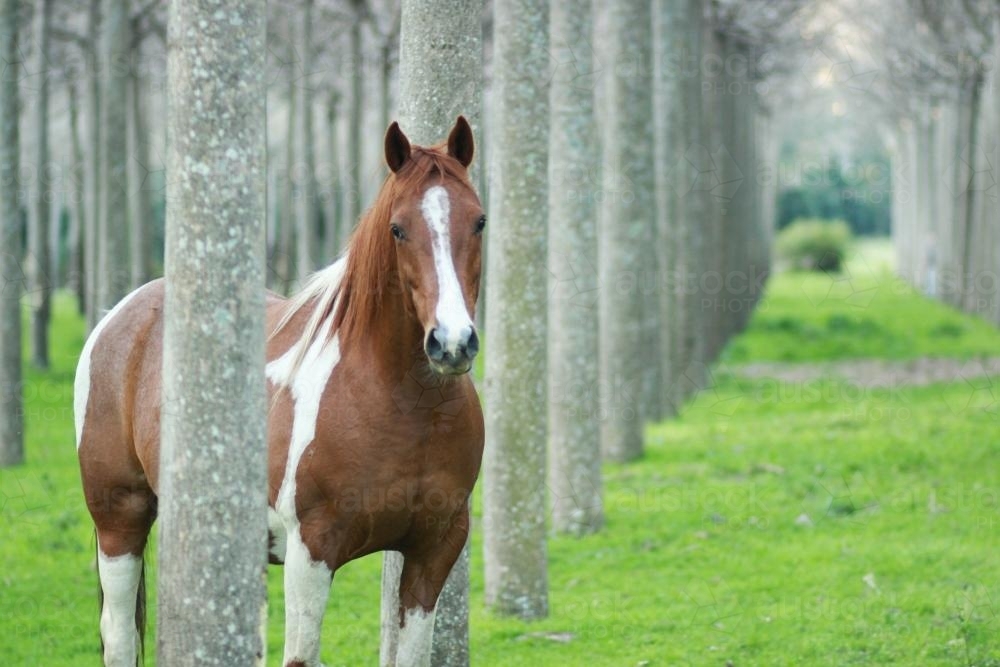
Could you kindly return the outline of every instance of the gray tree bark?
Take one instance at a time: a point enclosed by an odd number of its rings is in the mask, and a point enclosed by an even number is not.
[[[147,282],[150,277],[150,254],[148,229],[151,221],[151,205],[149,187],[147,182],[149,161],[148,150],[149,137],[146,122],[145,108],[143,103],[142,82],[134,68],[130,68],[128,92],[129,101],[128,114],[128,137],[129,153],[127,177],[129,186],[129,200],[130,286],[134,288]],[[137,48],[135,52],[138,57],[139,53]]]
[[[358,220],[360,214],[362,197],[361,176],[362,163],[361,150],[361,138],[363,130],[363,94],[362,89],[363,47],[361,30],[362,22],[362,0],[351,0],[353,14],[349,34],[349,51],[350,63],[348,68],[349,102],[347,114],[346,179],[344,191],[341,237],[345,243]]]
[[[97,307],[102,311],[110,309],[127,293],[131,279],[128,233],[127,136],[124,130],[127,126],[127,91],[130,65],[129,58],[131,52],[130,33],[129,0],[105,0],[101,29],[100,59],[101,75],[104,83],[101,96],[101,139],[100,196],[101,212],[98,219],[98,286]]]
[[[288,83],[287,97],[288,103],[285,143],[284,172],[279,219],[278,247],[276,269],[282,282],[280,289],[285,295],[289,292],[296,276],[295,263],[295,229],[294,210],[295,184],[293,176],[295,165],[295,156],[296,98],[294,78],[290,77]]]
[[[314,0],[304,0],[301,12],[301,24],[299,34],[300,58],[303,75],[298,84],[299,99],[297,107],[296,148],[297,160],[293,177],[298,183],[297,194],[297,242],[296,261],[299,279],[305,278],[317,268],[316,217],[315,144],[313,117],[313,99],[311,86],[313,17]]]
[[[600,348],[602,432],[602,446],[605,457],[616,462],[635,459],[643,454],[643,420],[650,417],[651,387],[659,364],[649,358],[649,348],[659,354],[658,338],[654,335],[650,312],[652,302],[659,309],[657,294],[646,294],[643,287],[657,272],[652,176],[652,104],[648,72],[651,50],[650,5],[642,0],[624,0],[608,6],[608,30],[597,37],[608,41],[603,49],[617,66],[607,82],[608,116],[603,125],[602,187],[603,203],[600,228]]]
[[[326,158],[329,166],[328,183],[330,190],[330,198],[324,221],[325,225],[324,233],[325,237],[326,257],[332,260],[340,254],[343,243],[340,234],[342,226],[340,223],[342,210],[343,186],[340,168],[340,160],[341,154],[338,135],[338,120],[339,97],[335,91],[330,92],[326,106],[326,118],[328,149]]]
[[[498,223],[490,229],[487,262],[487,282],[490,293],[486,309],[487,334],[485,396],[486,443],[483,500],[486,604],[496,612],[530,619],[548,615],[546,520],[547,370],[547,321],[548,89],[548,3],[541,0],[499,0],[495,3],[494,86],[491,162],[490,218]]]
[[[80,314],[86,317],[88,297],[86,287],[86,200],[79,189],[84,169],[84,155],[79,132],[79,97],[74,76],[67,84],[67,88],[69,111],[68,120],[71,145],[72,175],[71,181],[73,185],[71,207],[73,217],[70,266],[72,285],[76,294]]]
[[[168,109],[166,288],[164,341],[159,563],[158,664],[170,667],[185,665],[263,665],[265,660],[267,529],[264,351],[264,276],[266,142],[265,98],[266,0],[248,0],[221,8],[213,0],[175,0],[169,9]]]
[[[36,0],[34,23],[35,54],[33,68],[39,77],[36,106],[32,113],[35,147],[36,172],[32,197],[32,211],[29,217],[28,252],[27,264],[29,276],[31,316],[31,349],[33,366],[46,370],[49,365],[48,342],[48,330],[51,313],[51,289],[55,277],[51,273],[50,233],[51,202],[55,190],[53,180],[54,176],[49,151],[49,103],[50,31],[52,8],[52,0]]]
[[[419,145],[434,145],[446,137],[458,115],[464,115],[470,123],[478,140],[481,124],[478,116],[482,106],[482,0],[404,0],[401,7],[399,116],[401,125],[411,141]],[[468,627],[469,548],[468,542],[451,572],[437,603],[431,664],[437,667],[463,667],[469,665]],[[398,640],[398,587],[403,560],[397,552],[386,552],[383,559],[382,614],[382,665],[387,664],[388,646]],[[480,162],[480,144],[472,167],[474,183],[476,165]],[[383,72],[383,84],[387,83],[390,71],[387,67]],[[383,58],[389,59],[389,49],[383,49]],[[382,95],[387,96],[388,88],[385,84]]]
[[[674,414],[702,381],[699,377],[705,356],[700,292],[699,287],[703,252],[702,230],[706,222],[707,189],[697,182],[698,169],[704,169],[707,155],[704,135],[701,81],[703,9],[701,0],[655,0],[653,17],[655,56],[655,164],[658,222],[662,250],[661,269],[667,274],[660,300],[664,334],[661,340],[661,353],[667,361],[662,384],[661,409],[665,415]]]
[[[102,0],[90,0],[88,7],[87,40],[87,86],[85,90],[86,126],[86,167],[84,171],[84,182],[86,215],[84,235],[84,250],[87,326],[88,333],[95,327],[100,317],[98,303],[99,242],[98,244],[101,194],[100,170],[101,166],[100,111],[100,59],[98,55],[100,32],[100,5]]]
[[[20,300],[23,288],[23,279],[19,257],[22,246],[19,193],[20,148],[18,123],[19,115],[19,97],[18,84],[20,73],[18,29],[20,20],[20,8],[18,0],[3,0],[0,6],[0,53],[6,66],[0,76],[0,181],[0,287],[0,468],[23,463],[24,451],[21,329],[21,311]]]
[[[598,303],[597,268],[598,264],[597,215],[591,173],[599,158],[594,106],[592,55],[586,47],[594,39],[591,5],[570,0],[553,1],[550,16],[551,50],[557,62],[574,64],[556,68],[550,90],[549,184],[548,201],[549,332],[548,348],[549,364],[548,407],[549,424],[548,483],[552,498],[552,521],[555,531],[581,535],[598,531],[603,523],[599,396],[599,339],[593,320]]]

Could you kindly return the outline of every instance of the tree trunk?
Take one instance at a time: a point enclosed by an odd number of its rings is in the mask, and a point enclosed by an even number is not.
[[[980,111],[982,96],[982,73],[977,71],[969,82],[968,134],[963,153],[969,167],[969,176],[965,190],[961,195],[966,200],[963,206],[962,235],[962,275],[960,305],[968,312],[974,312],[976,296],[975,292],[974,257],[975,223],[979,183],[975,172],[978,154],[981,149],[979,142]]]
[[[343,245],[343,240],[340,236],[342,227],[340,223],[342,210],[343,190],[343,185],[340,167],[341,150],[339,144],[337,119],[338,115],[339,98],[336,92],[330,92],[327,103],[327,137],[328,145],[327,158],[329,166],[328,183],[330,190],[330,196],[328,208],[324,221],[325,227],[324,233],[325,237],[326,255],[331,260],[340,255]]]
[[[50,232],[51,202],[55,191],[54,172],[50,163],[48,121],[49,102],[50,32],[52,0],[37,0],[34,19],[35,70],[39,75],[36,106],[32,114],[35,143],[36,178],[32,199],[32,213],[29,219],[28,262],[31,312],[31,340],[32,362],[35,367],[45,369],[49,367],[48,340],[48,330],[51,313],[51,291],[55,277],[51,273]]]
[[[282,283],[280,290],[285,294],[289,294],[296,275],[295,264],[295,227],[294,212],[295,182],[293,176],[295,164],[296,97],[294,79],[290,77],[287,92],[288,104],[285,143],[284,178],[279,219],[279,230],[276,269]]]
[[[250,0],[228,6],[221,21],[216,3],[203,0],[176,0],[170,6],[168,72],[168,109],[166,288],[164,341],[159,563],[158,664],[173,667],[185,665],[263,665],[265,661],[267,531],[264,285],[266,135],[265,98],[266,1]]]
[[[97,307],[103,311],[111,308],[127,294],[131,278],[131,267],[129,259],[127,175],[128,149],[125,129],[127,125],[127,94],[131,48],[129,30],[129,0],[105,0],[101,36],[101,72],[104,82],[101,98],[101,127],[102,147],[100,175],[101,183],[101,211],[98,221],[99,266]]]
[[[361,25],[361,0],[352,0],[353,15],[349,33],[349,97],[346,166],[342,227],[340,235],[345,244],[358,220],[361,209],[362,192],[361,181],[361,137],[363,129],[363,115],[362,71],[363,59]]]
[[[547,174],[549,106],[548,101],[548,3],[541,0],[498,0],[495,4],[494,86],[490,217],[497,224],[490,228],[487,273],[490,292],[486,314],[486,443],[483,502],[486,604],[495,611],[527,619],[544,617],[548,614],[546,521],[547,369]]]
[[[401,7],[399,116],[401,125],[411,141],[424,146],[433,145],[444,139],[458,116],[465,115],[479,139],[479,112],[482,107],[482,33],[481,0],[404,0]],[[437,603],[431,664],[437,667],[463,667],[469,664],[468,624],[469,548],[468,542],[451,572]],[[402,557],[397,552],[386,552],[383,559],[382,614],[382,665],[386,664],[390,646],[398,641],[398,587],[402,564]],[[382,95],[383,113],[388,114],[388,85],[391,51],[387,45],[383,49]],[[471,177],[474,183],[479,162],[479,143]]]
[[[87,76],[87,86],[85,90],[86,122],[86,164],[84,178],[86,217],[84,235],[84,253],[86,289],[87,329],[89,333],[96,326],[101,314],[98,302],[99,242],[98,244],[101,194],[100,175],[102,148],[100,138],[100,59],[98,55],[100,28],[100,0],[90,0],[88,9]]]
[[[676,161],[672,163],[684,171],[673,187],[682,195],[678,202],[676,227],[679,231],[680,255],[676,269],[679,305],[684,311],[678,316],[679,324],[674,330],[679,338],[674,360],[672,398],[668,398],[676,409],[705,382],[705,320],[702,300],[704,296],[700,283],[705,255],[704,230],[710,216],[710,195],[704,184],[697,184],[696,169],[701,168],[707,155],[701,71],[703,52],[704,18],[701,0],[685,0],[683,11],[677,17],[682,23],[674,34],[680,37],[676,47],[690,54],[683,67],[683,76],[678,88],[683,104],[683,131],[677,136],[681,141],[674,154]]]
[[[0,77],[0,242],[0,349],[0,467],[14,466],[24,461],[23,401],[20,298],[24,287],[19,256],[23,246],[21,228],[18,185],[19,161],[19,98],[18,83],[20,76],[18,33],[20,9],[18,0],[2,0],[0,7],[0,52],[6,65]]]
[[[379,81],[379,88],[380,92],[379,97],[380,106],[379,123],[378,125],[381,131],[387,129],[390,122],[391,104],[391,82],[393,66],[392,58],[393,52],[393,45],[391,39],[386,38],[383,42],[380,47],[381,60],[380,64]]]
[[[548,403],[549,428],[548,483],[552,496],[552,521],[555,531],[581,535],[598,531],[603,522],[598,383],[599,342],[594,320],[598,303],[597,274],[598,259],[597,214],[590,176],[599,156],[594,110],[592,54],[584,52],[586,61],[573,67],[560,67],[554,73],[550,93],[548,264],[550,275],[548,331],[558,333],[548,340],[549,372]],[[557,0],[552,3],[550,18],[551,49],[557,62],[571,62],[579,46],[591,43],[593,32],[591,5],[570,0]]]
[[[606,459],[625,462],[643,455],[643,420],[649,417],[651,369],[659,364],[649,358],[648,349],[659,355],[658,343],[651,349],[650,303],[659,300],[644,287],[657,272],[655,256],[656,244],[652,180],[652,104],[648,71],[651,49],[650,8],[643,0],[623,0],[608,7],[608,30],[597,37],[608,41],[602,50],[620,64],[607,83],[608,116],[603,124],[602,189],[603,203],[600,228],[600,343],[602,446]]]
[[[79,315],[85,316],[88,310],[87,306],[86,271],[86,200],[85,193],[81,192],[83,173],[85,169],[83,151],[79,131],[79,99],[75,77],[67,83],[69,114],[68,120],[71,144],[72,174],[71,182],[73,186],[70,192],[71,199],[70,203],[73,221],[70,261],[71,283],[77,297]]]
[[[313,127],[313,103],[310,79],[312,66],[313,0],[305,0],[301,14],[302,21],[299,36],[301,65],[303,70],[303,77],[298,87],[299,95],[296,146],[297,160],[293,177],[298,182],[297,217],[296,221],[297,235],[296,261],[299,280],[303,279],[317,268],[316,217],[315,145]]]
[[[129,197],[130,285],[134,288],[147,282],[150,277],[150,255],[148,230],[151,223],[151,207],[148,182],[149,170],[148,148],[149,138],[146,126],[146,118],[142,92],[142,84],[134,68],[130,68],[129,81],[128,135],[129,147],[128,171]]]

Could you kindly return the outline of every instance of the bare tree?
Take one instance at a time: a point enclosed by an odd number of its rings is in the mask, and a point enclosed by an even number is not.
[[[52,0],[37,0],[34,19],[34,40],[35,54],[33,68],[38,79],[37,100],[32,115],[35,144],[36,177],[34,181],[35,188],[32,194],[32,209],[29,218],[28,260],[29,280],[31,287],[31,337],[32,363],[38,368],[47,369],[49,365],[48,331],[51,314],[51,290],[55,276],[51,275],[50,230],[51,207],[54,172],[52,168],[49,144],[50,57],[52,5]]]
[[[294,173],[289,175],[297,182],[297,201],[296,240],[297,244],[296,261],[299,278],[304,278],[318,267],[318,249],[316,241],[316,171],[312,80],[313,70],[313,32],[314,0],[304,0],[301,10],[301,25],[298,31],[299,43],[299,55],[302,71],[297,88],[298,95],[295,142],[296,158]]]
[[[18,176],[20,165],[20,147],[18,126],[19,112],[19,94],[18,89],[21,66],[19,59],[19,44],[20,4],[18,0],[3,0],[0,10],[0,50],[5,66],[0,78],[0,242],[0,346],[0,468],[20,464],[24,459],[23,398],[21,380],[21,298],[23,282],[19,257],[23,243],[21,230]]]
[[[101,86],[99,48],[101,16],[100,7],[102,0],[88,0],[86,53],[87,73],[87,85],[85,90],[86,126],[85,138],[86,148],[86,168],[84,174],[86,213],[84,240],[84,252],[87,322],[88,332],[95,327],[101,316],[101,308],[98,304],[99,269],[99,233],[101,206],[101,182],[100,173],[102,163],[100,93]]]
[[[665,361],[661,406],[664,416],[676,413],[683,401],[701,382],[698,370],[705,357],[699,274],[703,269],[701,260],[704,255],[703,229],[707,222],[707,189],[697,182],[698,168],[703,165],[706,152],[701,88],[703,13],[702,0],[656,0],[653,5],[654,53],[654,140],[658,230],[660,235],[661,267],[667,280],[661,281],[660,301],[663,332],[660,351]]]
[[[150,264],[149,232],[152,210],[148,179],[149,165],[149,134],[142,81],[135,68],[130,67],[127,94],[128,99],[127,120],[128,137],[127,142],[129,156],[126,175],[128,186],[130,284],[133,288],[146,282],[151,277]],[[141,59],[141,44],[139,40],[139,27],[133,19],[131,34],[135,36],[133,50],[135,60]]]
[[[362,25],[365,14],[364,0],[348,0],[351,10],[348,38],[347,86],[348,90],[346,163],[345,185],[343,203],[341,239],[345,241],[357,222],[360,215],[362,198],[361,169],[362,160],[361,147],[363,104],[363,58]]]
[[[420,145],[433,145],[445,137],[459,115],[465,115],[476,133],[481,126],[478,112],[482,107],[482,50],[479,0],[440,0],[428,1],[404,0],[401,7],[400,36],[400,124],[411,140]],[[461,667],[469,664],[468,623],[469,552],[467,543],[438,598],[431,663],[437,667]],[[397,552],[386,552],[383,563],[382,626],[382,664],[387,664],[392,651],[391,647],[398,639],[398,583],[402,568],[402,558]],[[384,41],[381,50],[384,58],[390,57]]]
[[[548,409],[549,421],[548,484],[552,493],[552,523],[557,531],[580,535],[597,531],[603,523],[598,381],[599,336],[592,319],[597,306],[597,207],[591,194],[593,169],[599,158],[594,111],[593,30],[591,5],[567,0],[553,1],[550,16],[550,42],[557,62],[574,64],[555,69],[550,90],[548,265],[550,274],[549,329],[549,366]]]
[[[328,95],[326,105],[326,127],[327,149],[326,162],[330,168],[327,178],[330,196],[329,203],[324,218],[325,225],[324,229],[326,253],[326,257],[331,258],[335,257],[339,254],[342,244],[339,234],[343,228],[341,221],[343,205],[343,186],[339,160],[341,156],[340,144],[338,134],[338,116],[340,105],[340,95],[334,88]]]
[[[158,664],[167,665],[263,665],[265,650],[262,621],[266,616],[267,511],[264,366],[265,117],[266,0],[249,0],[223,8],[208,0],[177,0],[171,4],[168,88],[171,101],[168,116],[167,232],[160,507]]]
[[[547,553],[545,514],[546,495],[547,389],[546,337],[547,325],[547,253],[548,53],[548,3],[541,0],[496,0],[494,7],[495,26],[490,218],[497,223],[490,231],[487,261],[487,282],[490,293],[486,306],[486,370],[485,395],[487,440],[484,467],[484,541],[486,604],[499,613],[534,619],[548,614]]]
[[[98,219],[98,286],[97,307],[102,310],[110,308],[127,293],[131,277],[129,257],[127,175],[128,148],[126,131],[128,99],[127,94],[131,50],[129,0],[105,0],[101,29],[99,60],[103,85],[101,93],[101,145],[100,187],[101,213]]]
[[[70,264],[73,287],[76,293],[80,315],[86,316],[88,295],[86,289],[86,202],[84,197],[76,196],[71,206],[73,220]],[[67,116],[71,146],[71,171],[73,185],[80,185],[83,179],[84,165],[84,154],[79,129],[79,95],[76,81],[77,73],[74,69],[68,73],[66,84],[69,112]]]
[[[600,220],[600,343],[602,446],[606,458],[617,461],[633,460],[643,453],[643,420],[649,417],[650,389],[657,386],[650,372],[659,363],[650,361],[647,347],[654,342],[650,313],[652,296],[642,286],[658,273],[655,256],[656,243],[652,179],[652,103],[649,71],[652,38],[649,2],[627,0],[607,6],[608,29],[599,32],[598,38],[607,42],[601,49],[613,64],[607,83],[607,115],[602,124],[602,185],[603,203]],[[653,347],[659,356],[658,344]]]

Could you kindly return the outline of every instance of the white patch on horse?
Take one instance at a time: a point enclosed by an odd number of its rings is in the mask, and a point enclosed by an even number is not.
[[[328,338],[333,321],[330,315],[324,323],[319,334],[311,344],[294,376],[289,378],[300,343],[293,345],[284,355],[266,365],[266,375],[272,382],[289,387],[294,403],[292,429],[284,477],[274,506],[291,532],[291,528],[288,524],[289,519],[296,519],[295,510],[296,472],[305,449],[314,439],[322,396],[333,370],[340,358],[339,337]]]
[[[313,561],[297,529],[289,533],[284,569],[286,620],[284,655],[283,664],[298,661],[310,666],[319,664],[320,642],[322,623],[333,574],[324,561]]]
[[[429,667],[430,663],[435,615],[435,609],[428,612],[418,606],[406,611],[400,633],[395,665],[397,667]]]
[[[128,294],[120,301],[100,320],[86,340],[78,362],[74,383],[74,418],[77,450],[80,447],[89,396],[90,382],[90,365],[92,353],[100,335],[110,322],[137,293],[142,290],[144,286]]]
[[[441,186],[433,186],[425,192],[421,205],[421,210],[431,232],[433,253],[438,283],[438,300],[435,313],[437,321],[436,326],[444,339],[444,350],[455,355],[459,343],[466,338],[473,325],[457,276],[451,251],[450,236],[450,202],[447,190]]]
[[[291,346],[283,355],[266,365],[266,377],[278,386],[288,387],[293,401],[293,420],[285,471],[275,504],[274,515],[284,526],[284,544],[281,550],[284,563],[286,621],[284,663],[301,661],[308,665],[318,665],[322,621],[333,573],[325,562],[313,560],[303,541],[299,519],[296,512],[296,474],[305,450],[315,437],[322,397],[333,371],[340,359],[339,336],[330,337],[333,318],[330,314],[322,324],[318,334],[309,342],[302,340]],[[310,346],[296,366],[301,345]],[[333,272],[342,277],[342,266]],[[274,552],[278,547],[277,531],[276,540]],[[273,521],[269,512],[269,524]]]
[[[130,554],[111,557],[106,555],[99,548],[98,553],[99,578],[104,597],[100,621],[101,634],[104,645],[104,664],[108,667],[135,667],[140,643],[135,623],[135,613],[138,587],[142,568],[142,562],[140,557]]]

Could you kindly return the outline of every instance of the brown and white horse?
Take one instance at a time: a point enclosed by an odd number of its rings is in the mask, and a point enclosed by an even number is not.
[[[479,399],[467,373],[479,348],[473,320],[480,282],[483,209],[466,173],[474,152],[470,125],[460,116],[444,145],[428,148],[412,146],[395,122],[385,136],[385,156],[390,172],[371,210],[361,219],[343,258],[313,276],[301,293],[288,300],[270,294],[267,307],[267,380],[271,403],[268,425],[270,559],[284,564],[286,623],[283,665],[319,665],[321,625],[334,572],[346,562],[383,549],[402,552],[404,563],[399,589],[400,630],[395,665],[428,665],[436,600],[469,532],[468,497],[478,475],[485,440]],[[132,292],[102,319],[84,345],[75,380],[76,438],[86,500],[96,528],[99,574],[103,598],[100,623],[105,665],[132,667],[140,658],[143,628],[143,552],[156,512],[159,464],[164,282],[158,279]]]

